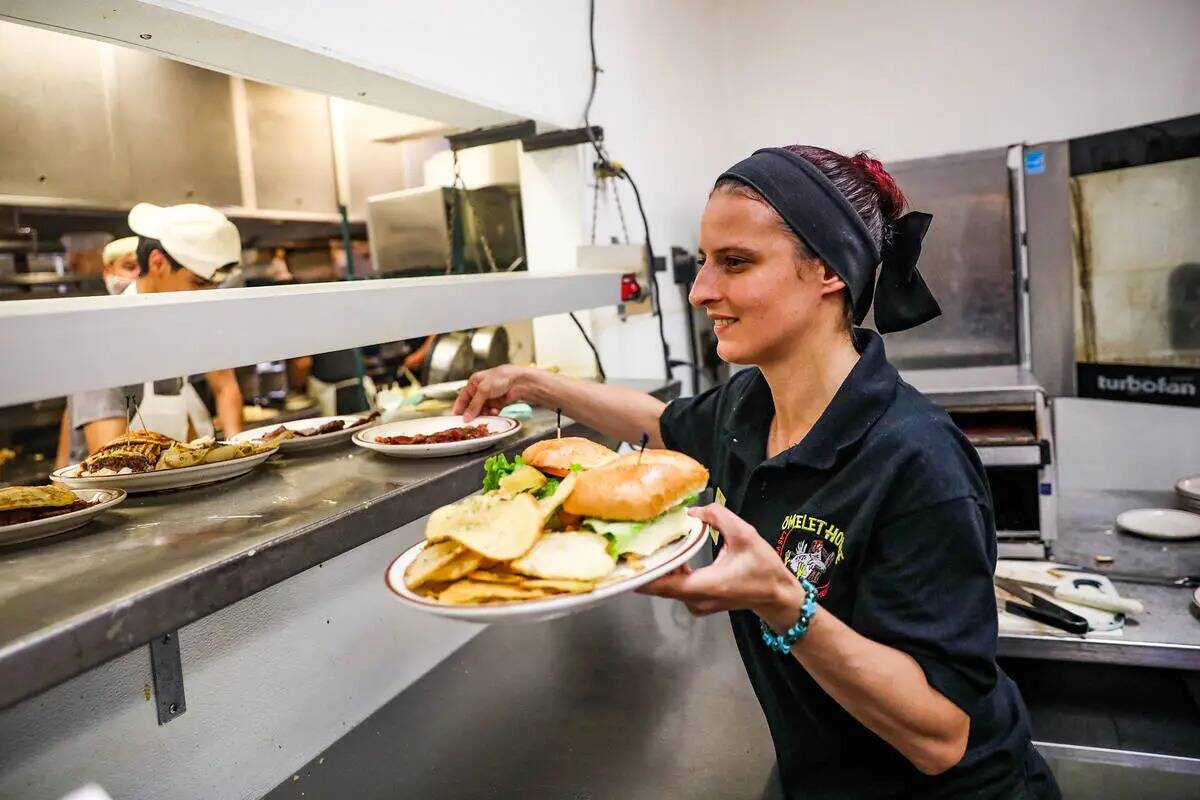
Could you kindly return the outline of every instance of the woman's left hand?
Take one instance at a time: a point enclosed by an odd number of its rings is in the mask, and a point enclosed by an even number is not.
[[[799,582],[784,566],[779,556],[752,526],[720,504],[691,508],[689,514],[702,520],[720,533],[723,543],[721,550],[710,566],[695,570],[685,566],[640,588],[642,593],[681,600],[694,615],[706,615],[718,612],[746,609],[755,613],[777,631],[784,631],[796,621],[806,595]]]

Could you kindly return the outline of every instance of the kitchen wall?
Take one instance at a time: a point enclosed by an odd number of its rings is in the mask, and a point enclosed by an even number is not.
[[[592,118],[606,127],[610,152],[640,181],[656,251],[697,244],[698,218],[710,180],[729,162],[762,144],[804,140],[841,148],[872,147],[886,158],[899,159],[1077,135],[1193,112],[1200,106],[1200,63],[1191,39],[1200,27],[1200,5],[1189,2],[959,2],[932,0],[895,5],[832,2],[636,0],[599,0],[595,34],[602,73]],[[190,711],[165,728],[155,728],[152,707],[141,699],[146,657],[143,649],[13,710],[0,712],[2,795],[49,798],[90,767],[129,797],[254,797],[394,694],[421,664],[398,659],[443,655],[470,635],[458,630],[442,639],[425,629],[414,648],[406,647],[387,597],[378,590],[380,567],[413,533],[396,533],[199,622],[182,632]],[[466,126],[523,116],[563,126],[577,125],[588,90],[587,2],[457,0],[452,4],[388,0],[329,3],[322,0],[175,0],[43,3],[39,0],[9,0],[3,13],[157,49],[257,78],[368,101]],[[606,310],[591,316],[610,374],[661,375],[652,318],[621,322]],[[589,157],[582,149],[541,163],[568,239],[590,233]],[[668,335],[683,354],[683,329],[673,288],[664,281]],[[621,197],[633,241],[643,238],[628,188]],[[601,240],[621,230],[609,207],[602,210]],[[318,635],[330,607],[346,622]],[[312,658],[317,653],[354,653],[359,660]],[[526,208],[532,249],[537,224]],[[150,24],[154,40],[139,40]]]
[[[843,2],[836,0],[750,0],[720,5],[721,35],[715,57],[720,63],[722,152],[727,159],[767,143],[804,142],[845,150],[868,148],[886,159],[907,159],[1029,142],[1057,140],[1196,113],[1200,106],[1200,51],[1194,44],[1200,25],[1200,5],[1192,0],[1108,0],[1002,1],[914,0],[905,3]]]

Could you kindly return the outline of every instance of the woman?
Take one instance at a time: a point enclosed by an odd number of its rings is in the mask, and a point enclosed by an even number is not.
[[[1030,742],[1027,715],[1014,683],[996,666],[995,529],[986,477],[974,451],[944,413],[903,382],[886,359],[880,335],[858,327],[875,299],[875,325],[884,333],[920,325],[941,312],[914,268],[930,216],[903,212],[904,196],[880,163],[862,154],[849,158],[820,148],[795,146],[760,150],[719,177],[700,222],[702,265],[688,299],[708,312],[724,360],[758,367],[739,372],[723,387],[666,405],[642,393],[509,366],[473,375],[456,406],[470,416],[522,399],[553,407],[605,434],[636,442],[646,430],[653,444],[680,450],[705,463],[726,502],[692,510],[721,533],[713,565],[694,571],[684,569],[650,584],[648,593],[682,600],[695,615],[729,611],[738,647],[770,728],[785,792],[793,797],[1058,798],[1056,783]]]

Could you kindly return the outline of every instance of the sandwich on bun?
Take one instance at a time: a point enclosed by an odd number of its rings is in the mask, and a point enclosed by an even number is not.
[[[633,452],[623,455],[599,468],[578,474],[573,491],[564,499],[563,512],[582,518],[582,527],[608,537],[610,554],[617,557],[627,554],[649,556],[663,546],[687,534],[690,526],[686,511],[708,483],[708,472],[701,464],[681,453],[665,450],[646,450],[642,453]]]

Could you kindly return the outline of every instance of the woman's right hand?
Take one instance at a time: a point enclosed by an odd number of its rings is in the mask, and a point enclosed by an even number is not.
[[[474,373],[456,400],[452,413],[463,415],[465,421],[469,421],[484,413],[495,415],[504,407],[514,402],[528,398],[524,391],[528,383],[527,379],[533,371],[531,368],[511,365],[504,365]]]

